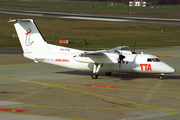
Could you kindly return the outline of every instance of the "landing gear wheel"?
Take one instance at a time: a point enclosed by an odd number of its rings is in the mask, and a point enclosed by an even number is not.
[[[105,74],[109,76],[110,74],[111,76],[112,72],[105,72]]]
[[[160,75],[159,79],[161,80],[164,79],[164,75]]]
[[[93,73],[91,76],[92,79],[97,79],[98,78],[98,74]]]

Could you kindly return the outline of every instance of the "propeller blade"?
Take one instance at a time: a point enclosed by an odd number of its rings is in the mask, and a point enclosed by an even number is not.
[[[134,51],[130,50],[132,51],[132,54],[138,54],[135,52],[136,42],[135,40],[134,45]]]
[[[121,61],[124,61],[122,60],[126,57],[123,55],[122,54],[122,50],[121,52],[117,51],[114,52],[117,52],[119,55],[118,61],[119,65],[119,69],[121,66]]]

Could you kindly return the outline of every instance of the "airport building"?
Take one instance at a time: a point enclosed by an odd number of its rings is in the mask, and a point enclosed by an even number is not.
[[[135,0],[133,1],[129,1],[129,6],[132,7],[146,7],[146,2],[142,0]]]

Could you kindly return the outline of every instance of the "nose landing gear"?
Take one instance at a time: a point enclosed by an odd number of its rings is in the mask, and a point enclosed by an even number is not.
[[[164,79],[164,73],[160,74],[159,78],[160,80]]]

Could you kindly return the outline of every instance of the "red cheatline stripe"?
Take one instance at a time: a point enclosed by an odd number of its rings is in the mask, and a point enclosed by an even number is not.
[[[172,56],[156,56],[158,57],[167,58]]]
[[[117,86],[111,86],[99,85],[86,85],[86,87],[96,87],[109,88],[115,88]]]
[[[14,109],[6,109],[0,108],[0,111],[7,112],[23,112],[28,110],[24,110]]]

